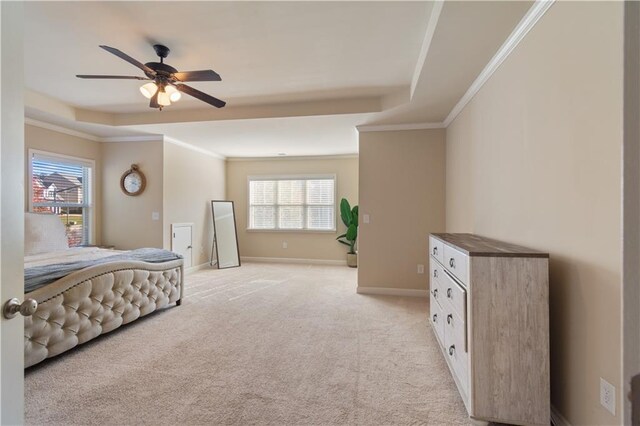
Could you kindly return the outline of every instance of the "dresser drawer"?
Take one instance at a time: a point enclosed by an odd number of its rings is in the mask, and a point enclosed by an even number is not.
[[[460,328],[464,329],[465,325],[464,323],[457,324],[453,327],[449,326],[445,329],[445,355],[450,366],[459,382],[462,391],[465,395],[468,395],[469,372],[468,361],[468,354],[464,349],[464,333],[459,332]]]
[[[451,307],[451,308],[463,321],[467,321],[466,296],[467,294],[465,289],[461,286],[445,272],[446,273],[442,273],[442,278],[438,280],[439,292],[438,296],[444,309],[444,304]]]
[[[444,261],[444,243],[436,238],[429,236],[429,253],[441,263],[445,262]]]
[[[443,281],[443,277],[445,273],[441,264],[436,261],[433,257],[430,257],[430,282],[437,280],[441,282]]]
[[[454,336],[454,340],[458,342],[459,346],[456,347],[461,351],[468,352],[466,322],[448,307],[442,307],[442,314],[445,331],[445,336]]]
[[[468,266],[469,260],[467,255],[453,248],[448,245],[444,245],[444,263],[445,268],[458,278],[465,286],[468,282]]]
[[[444,345],[445,321],[445,316],[443,311],[440,305],[436,299],[431,294],[430,301],[430,321],[436,333],[438,339],[441,345]]]

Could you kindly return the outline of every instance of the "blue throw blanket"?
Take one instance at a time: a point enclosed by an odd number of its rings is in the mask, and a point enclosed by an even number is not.
[[[68,275],[73,272],[92,266],[113,262],[128,261],[140,261],[152,263],[160,263],[180,259],[183,257],[168,250],[150,248],[143,248],[130,251],[124,253],[93,260],[70,262],[33,267],[25,269],[25,293],[28,293]]]

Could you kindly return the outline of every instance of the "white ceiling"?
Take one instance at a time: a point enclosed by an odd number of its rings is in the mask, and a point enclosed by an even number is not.
[[[355,126],[366,119],[366,114],[346,114],[334,116],[291,117],[283,118],[184,123],[175,123],[156,125],[134,126],[133,129],[168,135],[181,141],[188,141],[195,146],[215,152],[227,157],[273,157],[282,153],[291,156],[308,156],[317,155],[318,151],[332,155],[353,154],[358,152],[358,133]]]
[[[26,109],[27,116],[104,137],[145,134],[162,134],[226,156],[272,156],[285,151],[288,155],[328,155],[357,153],[356,125],[442,122],[530,7],[531,1],[446,1],[437,15],[433,1],[287,2],[123,2],[25,2],[25,82],[28,89],[51,99],[41,105],[60,103],[59,110],[77,110],[76,117],[54,117],[54,111],[38,111],[39,105]],[[99,43],[116,47],[143,62],[156,61],[151,45],[160,42],[173,49],[166,62],[182,70],[212,68],[221,74],[223,82],[195,83],[191,85],[229,102],[223,111],[186,97],[161,112],[149,109],[146,100],[138,91],[141,81],[76,79],[75,74],[103,74],[142,75],[137,68],[98,48]],[[433,33],[430,44],[423,43],[427,33]],[[410,98],[410,86],[413,79],[417,84]]]
[[[75,106],[110,112],[149,111],[148,105],[138,90],[140,81],[105,81],[76,79],[75,74],[143,75],[139,69],[97,47],[104,44],[117,48],[143,62],[158,61],[151,44],[162,43],[172,50],[166,62],[181,70],[214,69],[222,76],[223,82],[192,83],[194,87],[209,92],[233,105],[235,99],[242,103],[279,95],[306,95],[310,92],[339,91],[344,95],[350,91],[373,93],[387,92],[388,88],[408,84],[417,59],[431,4],[427,2],[175,2],[26,2],[25,7],[25,80],[27,87]],[[183,99],[172,108],[202,106],[197,100]],[[47,79],[43,78],[43,64],[51,64]]]

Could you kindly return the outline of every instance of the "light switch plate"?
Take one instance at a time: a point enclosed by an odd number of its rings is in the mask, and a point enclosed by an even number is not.
[[[420,274],[424,274],[424,265],[422,264],[418,264],[417,267],[417,273]]]
[[[370,223],[370,215],[368,214],[364,214],[363,217],[363,223],[367,224]]]
[[[288,243],[286,242],[282,242],[282,247],[283,249],[287,249],[288,247]]]
[[[152,212],[152,220],[156,221],[160,219],[160,213],[158,212]]]
[[[611,414],[615,415],[615,404],[616,406],[615,397],[615,387],[611,384],[602,378],[600,378],[600,402],[602,406],[608,410]]]

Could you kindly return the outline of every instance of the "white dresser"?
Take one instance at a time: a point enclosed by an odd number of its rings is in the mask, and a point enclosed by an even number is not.
[[[470,234],[431,234],[429,238],[430,260],[430,322],[468,412],[473,419],[514,424],[550,424],[548,285],[548,254]]]

